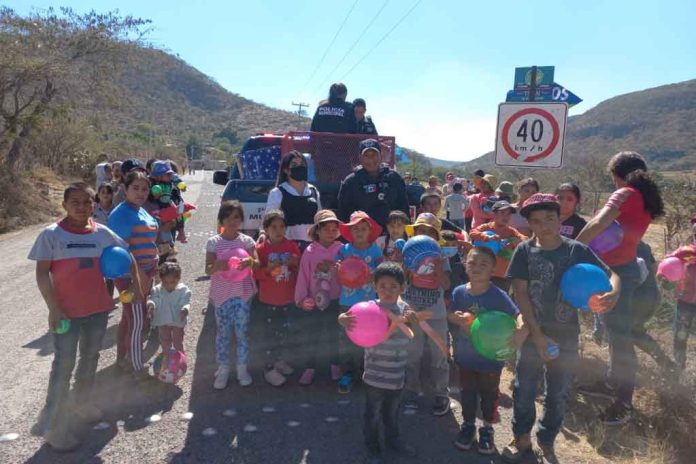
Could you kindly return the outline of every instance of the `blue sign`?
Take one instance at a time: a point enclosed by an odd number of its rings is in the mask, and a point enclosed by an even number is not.
[[[569,108],[575,106],[583,100],[567,89],[557,83],[553,83],[553,85],[549,87],[536,89],[534,100],[540,102],[560,102],[567,103]],[[530,90],[516,89],[508,91],[507,95],[506,102],[529,102],[530,100],[529,96]]]
[[[528,89],[531,85],[533,71],[533,67],[523,67],[521,68],[515,68],[515,75],[514,86],[515,90]],[[536,87],[550,87],[553,85],[554,75],[554,66],[540,66],[536,68]]]

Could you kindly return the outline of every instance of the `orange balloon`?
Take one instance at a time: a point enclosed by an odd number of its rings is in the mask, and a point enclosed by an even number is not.
[[[465,330],[468,331],[470,330],[471,326],[474,321],[476,317],[474,313],[469,312],[465,312],[464,314],[465,322]]]
[[[599,314],[607,312],[607,308],[604,306],[599,298],[600,294],[595,294],[590,297],[588,302],[588,306],[593,313]]]

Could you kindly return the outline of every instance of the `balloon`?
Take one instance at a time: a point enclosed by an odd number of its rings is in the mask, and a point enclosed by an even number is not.
[[[178,191],[179,189],[181,192],[185,192],[187,188],[186,184],[182,181],[177,184]]]
[[[151,192],[154,197],[158,197],[162,195],[163,191],[162,192],[162,187],[159,185],[155,185],[151,187]]]
[[[114,246],[103,249],[100,259],[100,269],[104,277],[111,279],[119,278],[129,273],[131,264],[130,253],[123,248]]]
[[[68,332],[70,328],[70,320],[66,319],[61,319],[59,324],[55,331],[56,334],[60,335],[64,334]]]
[[[416,272],[422,260],[428,257],[439,257],[441,254],[441,249],[437,242],[429,236],[419,235],[409,239],[404,246],[403,251],[403,261],[407,268],[412,272]]]
[[[359,288],[367,284],[370,278],[370,270],[367,264],[361,258],[354,256],[350,256],[341,263],[338,271],[338,275],[341,285],[348,288]]]
[[[464,312],[465,324],[465,330],[466,330],[470,331],[472,324],[476,317],[474,313],[470,312],[466,311],[468,312]]]
[[[242,248],[235,248],[227,251],[229,269],[225,271],[222,271],[222,277],[231,282],[240,282],[251,275],[251,268],[248,266],[240,270],[239,267],[241,263],[244,259],[249,258],[249,254]]]
[[[494,240],[488,239],[490,240],[477,240],[473,242],[474,246],[488,248],[492,250],[495,254],[499,254],[503,248],[503,246],[500,240]],[[490,230],[482,233],[489,237],[498,236],[495,232]]]
[[[589,298],[588,306],[591,311],[596,314],[601,314],[607,312],[607,308],[603,306],[599,298],[600,294],[594,294]]]
[[[355,318],[353,326],[346,332],[352,342],[361,347],[371,347],[380,343],[385,340],[390,324],[388,317],[375,301],[359,302],[350,308],[349,313]]]
[[[399,239],[394,242],[394,244],[395,248],[400,249],[398,250],[403,251],[403,249],[406,243],[406,240],[402,239]]]
[[[547,352],[551,359],[556,359],[560,354],[560,349],[559,347],[556,343],[550,342],[547,345]]]
[[[471,326],[470,333],[473,346],[480,355],[491,360],[503,360],[509,357],[514,351],[510,346],[510,341],[516,327],[516,322],[514,318],[508,314],[500,311],[490,310],[478,314]]]
[[[172,348],[167,352],[162,352],[156,357],[153,363],[153,372],[160,381],[167,383],[175,384],[187,372],[187,363],[185,354]]]
[[[176,206],[172,205],[171,206],[159,210],[159,212],[157,215],[162,223],[170,222],[176,220],[180,215]]]
[[[119,297],[120,302],[126,304],[131,303],[134,297],[134,293],[132,291],[128,290],[122,290],[124,291],[120,292]]]
[[[606,253],[615,249],[622,243],[624,235],[623,229],[617,221],[614,221],[588,244],[591,249],[598,253]]]
[[[677,282],[683,280],[685,273],[685,267],[683,262],[678,257],[667,257],[658,264],[657,275],[670,282]]]
[[[595,294],[600,293],[604,293],[613,290],[605,271],[593,264],[582,263],[574,265],[567,269],[561,278],[560,285],[561,292],[566,302],[572,306],[579,309],[587,310],[590,298]]]

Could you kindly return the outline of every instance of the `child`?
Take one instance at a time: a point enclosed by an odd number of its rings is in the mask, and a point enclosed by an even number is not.
[[[496,266],[493,279],[494,284],[503,290],[508,291],[510,287],[510,282],[505,277],[510,260],[511,253],[521,241],[526,240],[526,237],[509,225],[512,216],[517,210],[507,200],[498,201],[493,205],[492,210],[494,217],[493,221],[479,226],[475,228],[471,231],[470,236],[472,243],[476,241],[497,241],[501,242],[502,249],[496,261]],[[491,231],[496,234],[492,236],[484,234]]]
[[[366,401],[363,430],[370,463],[384,463],[380,443],[379,432],[380,426],[384,428],[385,445],[390,448],[405,455],[412,457],[416,456],[416,450],[400,439],[398,419],[401,396],[405,381],[409,339],[401,330],[397,330],[385,340],[377,345],[365,349],[363,381],[365,385]],[[404,302],[399,298],[405,287],[405,275],[398,263],[386,262],[379,265],[374,273],[373,279],[378,298],[377,302],[384,311],[390,312],[404,319],[407,308]],[[346,330],[354,324],[354,317],[347,313],[342,313],[337,320]]]
[[[255,271],[255,276],[259,282],[259,301],[263,312],[264,328],[264,339],[266,359],[264,378],[272,386],[281,386],[287,381],[285,376],[294,373],[293,368],[287,363],[288,349],[287,345],[290,308],[293,303],[300,255],[299,247],[295,242],[285,238],[286,224],[284,212],[278,210],[269,210],[264,214],[263,225],[266,238],[255,246],[259,260],[259,266]]]
[[[389,213],[387,225],[387,231],[388,233],[377,238],[376,242],[382,251],[386,260],[400,262],[402,261],[402,257],[400,251],[394,244],[399,239],[407,240],[407,236],[405,232],[405,226],[411,223],[408,216],[403,211],[395,210]]]
[[[108,220],[109,215],[113,209],[113,204],[112,202],[114,193],[113,186],[108,182],[100,184],[96,197],[96,203],[92,217],[94,221],[105,226]]]
[[[474,183],[480,191],[470,196],[469,208],[472,212],[472,222],[471,229],[475,228],[485,223],[490,222],[493,218],[493,214],[487,207],[489,200],[495,196],[494,188],[497,184],[497,178],[489,173],[481,177],[474,177]]]
[[[486,359],[476,351],[469,337],[470,324],[478,313],[487,310],[494,310],[504,312],[518,319],[518,327],[523,326],[519,311],[506,292],[491,283],[491,278],[496,267],[496,256],[491,249],[483,247],[475,247],[468,254],[466,268],[470,283],[458,287],[454,290],[451,311],[448,316],[449,320],[457,325],[459,330],[454,338],[455,348],[455,360],[459,366],[462,411],[463,421],[460,432],[454,444],[459,449],[468,450],[472,447],[476,432],[476,415],[479,402],[484,424],[478,431],[478,452],[489,456],[495,452],[493,426],[498,420],[498,406],[500,377],[504,363]],[[518,348],[526,335],[526,329],[520,328],[515,335],[515,341],[520,340],[514,348]]]
[[[336,259],[339,263],[339,275],[340,273],[340,263],[350,257],[358,257],[366,263],[371,272],[383,261],[382,251],[375,242],[381,233],[381,227],[366,213],[362,211],[357,211],[351,214],[349,223],[338,225],[342,236],[348,243],[342,245],[336,255]],[[339,393],[345,394],[351,391],[353,379],[353,372],[358,369],[359,364],[358,353],[354,345],[348,341],[346,337],[342,337],[343,345],[341,360],[342,377],[339,381]],[[345,312],[357,303],[370,300],[375,298],[375,291],[372,282],[368,281],[360,288],[348,288],[341,285],[340,301],[341,311]]]
[[[339,304],[340,288],[335,270],[336,266],[335,258],[342,245],[337,239],[339,235],[339,221],[332,210],[320,210],[315,214],[313,226],[308,230],[308,237],[312,240],[301,257],[294,300],[299,310],[298,319],[302,320],[299,336],[300,349],[304,354],[304,370],[298,382],[302,385],[310,385],[314,380],[317,356],[331,366],[331,379],[337,381],[341,376],[338,360],[338,341],[339,333],[334,322],[339,312]]]
[[[251,274],[239,282],[230,282],[221,273],[230,269],[228,262],[233,249],[242,249],[250,256],[242,260],[239,266],[240,271],[247,267],[255,268],[257,262],[256,245],[252,238],[240,232],[245,212],[240,202],[236,200],[222,202],[218,212],[218,226],[225,227],[223,232],[210,238],[206,246],[206,274],[211,276],[209,298],[215,307],[217,329],[216,338],[216,360],[218,365],[213,386],[217,389],[223,389],[227,386],[230,370],[230,352],[231,337],[233,330],[237,341],[237,380],[241,386],[249,386],[252,382],[252,378],[248,371],[249,345],[248,340],[248,326],[251,300],[257,290]]]
[[[442,198],[435,193],[424,193],[421,198],[421,213],[429,213],[437,217],[439,216],[442,205]],[[466,236],[466,232],[460,227],[447,219],[441,220],[441,228],[445,230],[450,230],[462,234]]]
[[[517,194],[517,200],[513,205],[516,209],[516,211],[512,216],[510,224],[513,228],[517,229],[520,233],[526,236],[531,236],[527,220],[519,213],[519,211],[526,200],[534,194],[539,192],[540,188],[538,181],[532,177],[521,180],[516,184]]]
[[[503,459],[510,463],[523,462],[532,455],[532,446],[530,433],[536,418],[535,402],[539,376],[544,371],[546,385],[544,401],[544,410],[537,433],[538,452],[547,462],[557,462],[553,444],[563,421],[570,382],[573,377],[573,366],[577,360],[579,327],[578,310],[565,303],[559,289],[560,280],[567,268],[580,263],[588,263],[600,267],[610,278],[612,290],[599,296],[599,303],[604,311],[610,310],[619,297],[620,280],[586,245],[560,235],[560,206],[555,196],[550,194],[538,193],[529,198],[524,204],[521,213],[528,221],[533,238],[524,242],[517,248],[506,276],[511,279],[515,298],[530,334],[518,353],[514,391],[513,430],[514,440],[503,450]],[[547,350],[550,343],[559,347],[559,356],[553,359]]]
[[[87,422],[100,421],[103,413],[93,405],[92,391],[99,353],[106,330],[109,311],[113,309],[113,300],[107,293],[99,263],[102,251],[107,247],[113,246],[128,247],[121,239],[107,228],[91,220],[94,192],[84,182],[70,184],[64,191],[63,207],[66,211],[66,217],[44,229],[38,237],[27,258],[36,262],[36,277],[37,285],[48,308],[49,329],[52,334],[54,354],[45,405],[37,422],[37,428],[43,433],[46,443],[58,451],[70,451],[81,444],[68,428],[67,418],[74,413],[81,419]],[[72,373],[75,363],[79,344],[80,356],[74,382],[75,404],[68,404],[68,395]],[[70,325],[65,333],[57,333],[62,321]]]
[[[169,162],[160,160],[154,160],[151,165],[150,177],[152,181],[152,186],[148,201],[153,204],[156,209],[164,209],[173,205],[177,206],[183,202],[180,191],[173,181],[173,176],[176,174]],[[175,239],[183,244],[187,242],[183,226],[183,221],[180,217],[172,229],[177,229],[176,237],[174,237],[175,234],[170,232],[172,239],[177,238]]]
[[[126,175],[124,183],[125,193],[125,200],[115,208],[109,216],[108,227],[128,243],[128,249],[134,256],[138,265],[138,272],[116,280],[115,284],[119,291],[134,290],[137,297],[131,302],[123,304],[123,310],[118,332],[117,355],[117,362],[120,367],[127,369],[126,357],[130,357],[130,363],[135,376],[144,379],[149,378],[148,370],[143,366],[142,351],[142,335],[149,330],[145,303],[151,289],[158,262],[156,240],[158,229],[157,221],[142,208],[146,200],[151,184],[143,171],[133,169]]]
[[[450,287],[449,274],[451,270],[447,259],[443,256],[434,260],[431,266],[423,266],[423,271],[407,273],[409,284],[403,296],[404,301],[418,313],[423,319],[444,342],[448,336],[448,330],[444,294]],[[443,353],[433,339],[426,335],[420,327],[414,327],[415,338],[409,345],[409,356],[407,368],[406,393],[405,407],[415,409],[419,406],[416,400],[423,384],[420,373],[425,349],[429,351],[432,390],[435,396],[432,408],[432,415],[443,416],[450,411],[449,388],[449,367],[447,354]],[[427,235],[439,242],[441,221],[431,213],[421,213],[412,226],[407,226],[408,235]]]
[[[184,354],[183,339],[191,302],[191,291],[185,284],[181,283],[181,268],[175,260],[170,259],[159,266],[158,271],[161,282],[153,288],[147,303],[148,310],[151,316],[153,326],[158,327],[160,344],[163,352],[167,353],[173,347]]]
[[[581,199],[581,193],[579,187],[572,183],[563,183],[557,188],[556,192],[560,205],[561,235],[573,239],[575,239],[588,222],[576,213]]]
[[[453,193],[449,195],[445,198],[445,208],[448,219],[461,229],[465,229],[464,212],[469,208],[469,201],[467,197],[462,194],[463,188],[463,184],[460,182],[455,182],[452,187]]]

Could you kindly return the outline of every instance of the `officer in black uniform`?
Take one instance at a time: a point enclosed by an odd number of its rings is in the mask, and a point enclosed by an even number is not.
[[[374,139],[367,139],[360,143],[360,157],[361,165],[357,167],[355,171],[347,176],[342,183],[338,195],[338,217],[343,221],[347,222],[353,212],[360,210],[364,211],[382,227],[386,227],[389,212],[393,210],[400,210],[409,215],[409,210],[404,181],[397,172],[382,164],[381,149],[379,142]]]
[[[356,133],[356,123],[354,110],[352,104],[345,101],[347,94],[347,87],[341,83],[334,83],[330,88],[328,100],[321,102],[314,115],[310,131],[315,132],[346,133]]]
[[[366,116],[366,104],[365,100],[361,98],[358,98],[353,101],[353,105],[354,109],[357,126],[357,134],[363,134],[378,135],[376,128],[370,116]]]

